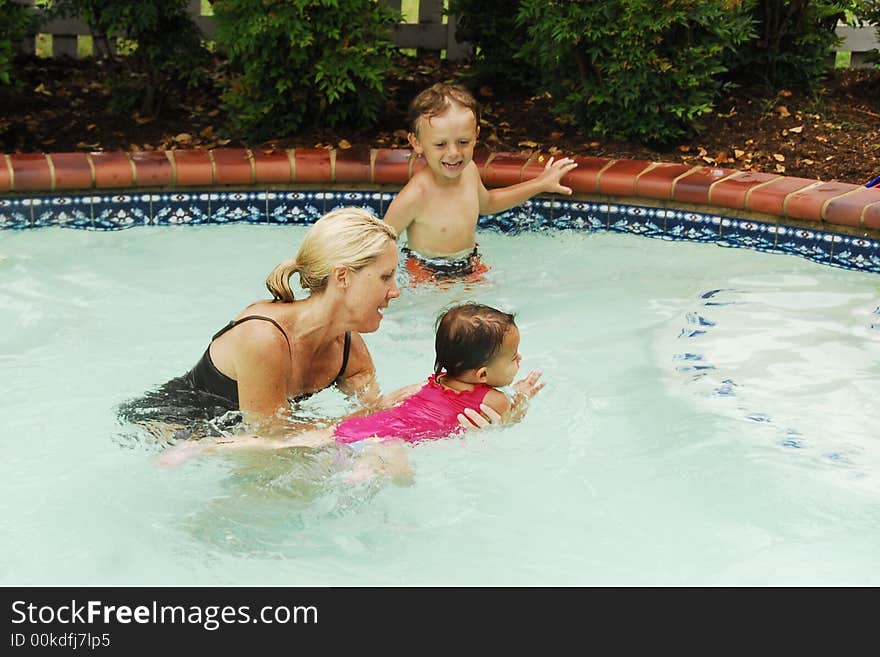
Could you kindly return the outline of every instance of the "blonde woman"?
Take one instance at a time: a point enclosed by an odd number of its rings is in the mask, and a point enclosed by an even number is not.
[[[365,407],[380,405],[373,361],[361,334],[376,331],[382,320],[382,311],[400,294],[395,278],[398,259],[396,232],[364,209],[347,207],[325,214],[308,230],[294,259],[277,264],[265,281],[272,298],[251,303],[213,336],[198,363],[187,373],[168,382],[158,390],[121,406],[120,417],[140,423],[157,420],[192,429],[192,420],[206,421],[227,411],[238,410],[251,422],[270,424],[289,418],[290,400],[300,399],[335,384],[344,393],[356,396]],[[301,287],[310,293],[296,299],[292,287],[296,274]]]
[[[380,398],[373,361],[361,334],[378,330],[389,303],[400,295],[395,276],[398,263],[397,236],[392,227],[361,208],[345,207],[324,215],[309,229],[294,259],[282,262],[269,274],[266,284],[273,299],[253,302],[213,336],[202,357],[188,373],[164,384],[160,389],[120,407],[120,417],[137,422],[158,420],[180,426],[196,418],[207,422],[229,410],[239,410],[249,422],[255,422],[267,430],[289,418],[290,400],[298,400],[335,384],[342,392],[356,397],[365,409],[376,410],[399,402],[419,387],[411,386]],[[490,409],[484,410],[490,421],[475,411],[465,426],[482,426],[499,419]],[[294,273],[309,294],[298,300],[290,287]]]

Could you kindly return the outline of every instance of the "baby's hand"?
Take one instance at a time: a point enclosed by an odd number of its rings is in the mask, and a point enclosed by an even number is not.
[[[514,390],[516,391],[517,395],[522,395],[529,399],[539,392],[545,385],[543,382],[538,382],[542,374],[542,370],[532,370],[526,377],[513,385]]]
[[[571,170],[577,167],[577,163],[570,158],[566,157],[554,162],[554,157],[550,157],[545,167],[544,171],[540,174],[539,179],[542,185],[542,191],[563,193],[569,195],[573,193],[571,188],[560,184],[560,179]]]

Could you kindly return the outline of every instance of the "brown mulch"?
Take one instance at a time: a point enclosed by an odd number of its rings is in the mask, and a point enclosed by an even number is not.
[[[771,94],[743,89],[727,98],[706,118],[699,134],[680,143],[659,147],[584,135],[554,122],[547,98],[481,86],[476,90],[485,112],[479,144],[495,151],[538,150],[588,156],[641,159],[769,172],[815,179],[863,184],[880,174],[880,69],[834,69],[816,96],[780,89]],[[5,153],[234,147],[290,147],[383,148],[406,147],[405,106],[415,93],[437,80],[457,79],[468,72],[467,67],[429,56],[399,58],[399,72],[386,83],[388,105],[378,126],[367,129],[310,129],[261,144],[248,144],[221,136],[222,116],[215,87],[180,95],[177,107],[167,107],[158,117],[142,117],[137,112],[117,115],[110,112],[105,66],[97,60],[26,59],[21,74],[21,92],[0,91],[0,150]]]

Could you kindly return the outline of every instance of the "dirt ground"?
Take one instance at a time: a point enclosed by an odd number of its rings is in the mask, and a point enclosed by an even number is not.
[[[880,174],[880,73],[879,69],[835,69],[815,97],[780,89],[769,95],[740,89],[705,118],[703,130],[692,139],[661,148],[588,136],[558,125],[552,118],[546,98],[533,98],[482,86],[476,91],[485,113],[479,144],[495,151],[539,150],[566,154],[717,165],[727,168],[771,172],[814,179],[864,184]],[[108,77],[100,60],[28,59],[25,64],[20,92],[0,91],[0,148],[4,153],[232,147],[406,147],[405,107],[414,94],[435,81],[459,79],[468,69],[451,62],[427,56],[399,58],[399,72],[387,82],[388,106],[379,125],[368,129],[310,129],[257,144],[222,137],[222,116],[215,87],[180,95],[177,107],[170,107],[157,117],[143,117],[137,114],[114,115],[109,108],[109,92],[102,81]]]

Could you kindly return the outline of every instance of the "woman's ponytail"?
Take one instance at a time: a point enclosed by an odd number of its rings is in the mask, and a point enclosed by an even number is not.
[[[266,279],[266,286],[268,290],[272,295],[274,300],[285,302],[290,302],[294,301],[294,296],[290,286],[290,276],[299,269],[295,260],[291,259],[287,259],[276,266]]]

